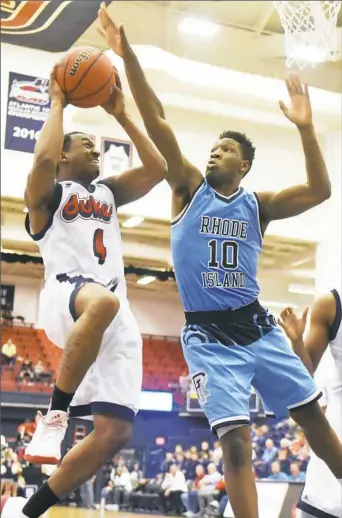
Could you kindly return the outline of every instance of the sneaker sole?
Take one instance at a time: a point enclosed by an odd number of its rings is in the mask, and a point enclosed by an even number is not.
[[[0,510],[2,514],[4,507],[10,497],[8,496],[10,495],[5,495],[1,496]]]
[[[44,465],[42,464],[54,465],[58,465],[60,461],[60,458],[52,457],[47,457],[35,455],[24,454],[23,457],[25,460],[33,464]]]

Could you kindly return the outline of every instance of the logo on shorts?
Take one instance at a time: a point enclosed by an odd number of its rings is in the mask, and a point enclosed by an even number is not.
[[[211,394],[207,387],[208,379],[208,375],[204,372],[203,371],[197,373],[192,376],[193,383],[196,390],[199,402],[202,405],[206,404]]]

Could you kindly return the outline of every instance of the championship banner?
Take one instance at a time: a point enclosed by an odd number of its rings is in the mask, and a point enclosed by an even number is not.
[[[11,72],[9,74],[9,82],[5,139],[5,149],[30,153],[33,153],[36,141],[40,131],[50,111],[50,101],[48,89],[49,80]]]
[[[1,42],[52,52],[60,52],[68,50],[84,33],[96,19],[101,0],[55,0],[51,1],[47,0],[9,1],[1,0],[0,8],[1,22]],[[110,4],[112,0],[105,0],[106,5]]]

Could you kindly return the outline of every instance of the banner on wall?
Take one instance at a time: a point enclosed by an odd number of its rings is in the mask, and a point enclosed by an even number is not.
[[[50,101],[48,89],[49,80],[17,73],[9,72],[9,79],[6,128],[5,137],[5,149],[30,153],[33,153],[37,137],[50,111]]]
[[[131,167],[132,163],[132,144],[131,142],[118,139],[102,138],[101,153],[101,176],[104,178],[117,175],[124,170]]]
[[[15,286],[13,285],[5,285],[1,284],[1,311],[6,312],[8,312],[13,311],[14,299]]]

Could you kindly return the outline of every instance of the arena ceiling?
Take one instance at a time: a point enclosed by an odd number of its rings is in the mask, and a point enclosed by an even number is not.
[[[271,1],[161,1],[107,0],[109,11],[117,23],[124,23],[127,33],[132,44],[151,45],[161,48],[182,57],[244,72],[281,79],[285,74],[284,36],[279,17]],[[40,1],[1,1],[2,31],[2,41],[57,52],[66,51],[71,45],[90,45],[104,48],[102,39],[97,32],[95,18],[100,0],[77,0],[70,1],[54,0],[54,2]],[[336,63],[325,63],[313,70],[307,69],[303,76],[311,85],[337,92],[342,92],[341,52]],[[208,41],[203,38],[186,37],[178,32],[178,23],[186,15],[203,17],[219,24],[221,29],[218,35],[212,40]],[[32,10],[35,6],[41,10],[39,16],[34,15],[34,21],[26,23],[24,28],[18,12],[31,16],[23,8]],[[338,24],[339,28],[338,40],[341,48],[342,42],[342,12],[340,12]],[[55,14],[50,13],[54,8]]]

